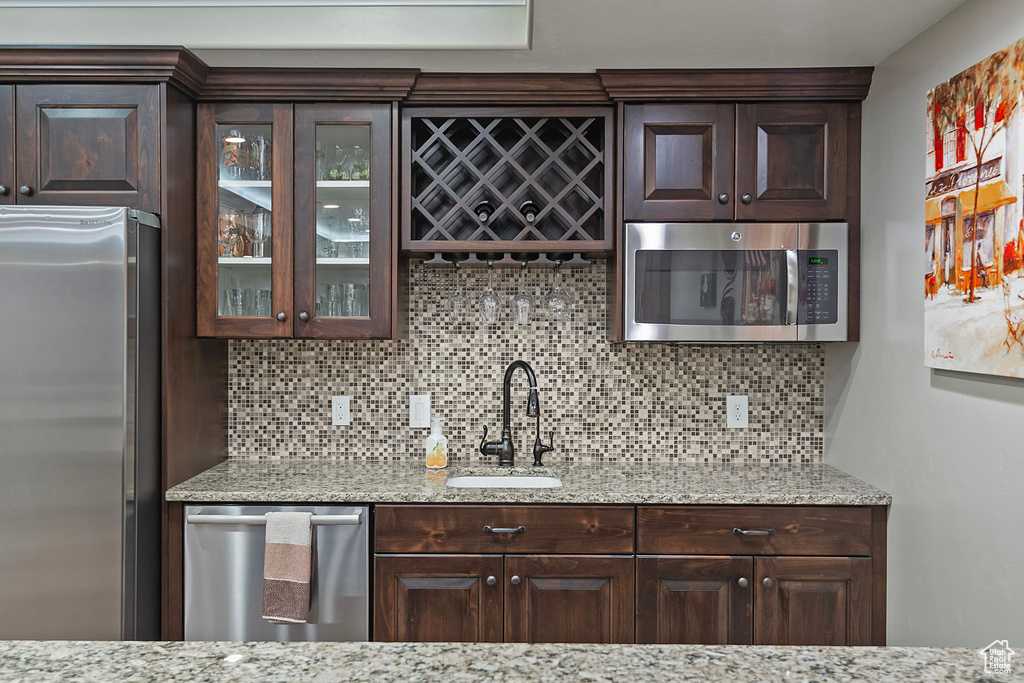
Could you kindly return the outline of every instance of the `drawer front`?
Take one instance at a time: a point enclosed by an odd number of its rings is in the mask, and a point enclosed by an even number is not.
[[[772,506],[704,506],[640,507],[638,511],[638,553],[651,554],[809,555],[842,555],[869,556],[871,552],[871,514],[869,508],[854,507]],[[773,535],[739,535],[733,529],[759,532],[774,530]]]
[[[485,506],[455,506],[377,505],[376,510],[376,552],[557,553],[564,554],[581,553],[590,554],[605,553],[630,554],[634,552],[634,509],[629,507]],[[500,531],[523,527],[521,532]]]

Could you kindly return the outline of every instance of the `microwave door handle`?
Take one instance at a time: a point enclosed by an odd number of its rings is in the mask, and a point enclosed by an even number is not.
[[[797,320],[799,280],[798,263],[798,254],[797,250],[786,250],[787,284],[787,301],[785,319],[785,325],[794,325]]]

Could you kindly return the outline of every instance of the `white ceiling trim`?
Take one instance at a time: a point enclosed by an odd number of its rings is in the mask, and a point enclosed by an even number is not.
[[[529,0],[0,0],[0,7],[23,8],[93,8],[116,7],[161,8],[190,7],[278,7],[282,8],[303,7],[462,7],[471,6],[494,7],[526,7]]]

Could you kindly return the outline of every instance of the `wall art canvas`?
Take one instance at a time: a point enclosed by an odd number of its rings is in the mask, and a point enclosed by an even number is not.
[[[1024,113],[1022,109],[1022,86],[1024,82],[1024,38],[936,86],[927,95],[927,143],[924,304],[925,313],[924,344],[927,367],[1018,377],[1024,376],[1024,226],[1021,207],[1024,194]]]

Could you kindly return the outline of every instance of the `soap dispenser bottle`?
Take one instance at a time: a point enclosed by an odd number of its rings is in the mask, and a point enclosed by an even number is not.
[[[430,469],[441,469],[446,467],[448,463],[448,439],[442,434],[441,427],[441,418],[432,418],[432,426],[430,435],[425,439],[426,461],[426,466]]]

